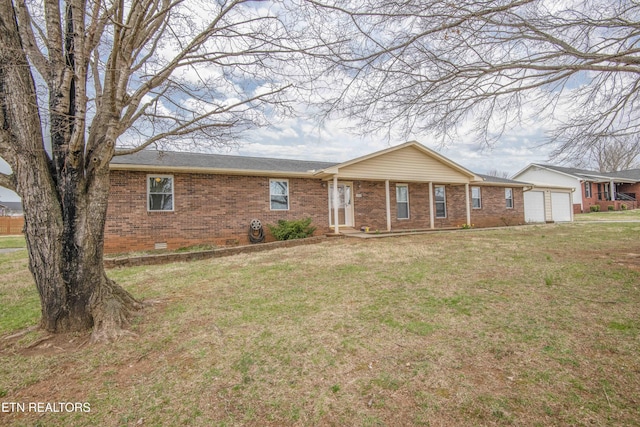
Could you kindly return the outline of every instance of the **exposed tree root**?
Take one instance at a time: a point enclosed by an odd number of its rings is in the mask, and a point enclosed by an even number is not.
[[[93,330],[91,338],[91,343],[102,342],[111,342],[127,336],[138,336],[126,328],[130,325],[130,321],[135,312],[143,308],[144,304],[137,300],[121,287],[105,276],[102,283],[96,289],[91,297],[90,306],[94,322]]]

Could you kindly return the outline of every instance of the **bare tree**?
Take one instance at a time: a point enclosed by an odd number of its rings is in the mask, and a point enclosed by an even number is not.
[[[510,172],[505,171],[501,171],[497,169],[492,169],[487,172],[487,176],[491,176],[493,177],[509,179],[511,176]]]
[[[336,78],[348,83],[327,111],[345,113],[358,118],[366,129],[400,128],[407,132],[429,130],[446,142],[453,137],[463,124],[473,123],[475,131],[489,144],[496,141],[505,130],[527,117],[554,120],[554,130],[549,140],[558,143],[557,153],[565,153],[578,148],[584,150],[603,138],[636,134],[640,125],[639,93],[640,79],[640,48],[637,41],[640,28],[640,3],[634,0],[555,1],[551,0],[368,0],[363,1],[313,0],[314,5],[323,11],[317,32],[336,44],[327,44],[333,59],[327,70]]]
[[[41,3],[24,0],[0,0],[0,156],[11,165],[12,174],[0,174],[0,185],[13,189],[22,197],[30,268],[41,299],[42,327],[51,332],[77,331],[93,328],[93,340],[116,338],[125,332],[129,317],[142,304],[106,276],[103,266],[103,242],[109,183],[109,164],[113,156],[135,152],[153,144],[160,147],[185,141],[227,144],[236,131],[264,122],[262,111],[283,106],[279,97],[285,87],[272,77],[295,50],[293,37],[276,13],[259,3],[237,0],[226,0],[198,3],[193,13],[183,0],[45,0]]]
[[[597,170],[601,172],[613,172],[636,168],[640,166],[640,139],[634,136],[632,137],[627,137],[609,138],[597,141],[583,153],[582,157],[574,158],[568,158],[573,166],[578,167]]]

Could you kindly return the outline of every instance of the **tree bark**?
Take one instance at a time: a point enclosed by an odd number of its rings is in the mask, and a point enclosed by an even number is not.
[[[21,196],[24,209],[26,242],[29,255],[29,267],[40,297],[42,315],[40,327],[52,333],[93,330],[92,340],[110,340],[129,333],[125,329],[133,312],[142,307],[141,303],[106,276],[103,264],[104,225],[106,216],[109,185],[109,161],[112,155],[113,144],[105,144],[112,149],[91,156],[86,163],[76,160],[83,158],[82,153],[68,153],[72,122],[64,122],[74,115],[62,112],[52,120],[52,139],[55,163],[45,150],[34,80],[19,35],[11,0],[0,0],[0,80],[0,156],[8,161],[12,169],[17,193]],[[60,92],[53,95],[67,98],[61,102],[67,109],[72,108],[73,100],[69,93]],[[50,102],[50,106],[56,107],[55,102]]]

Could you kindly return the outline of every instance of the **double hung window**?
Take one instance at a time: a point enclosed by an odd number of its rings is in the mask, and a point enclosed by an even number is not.
[[[288,180],[284,179],[270,179],[270,210],[289,210],[289,184]]]
[[[174,211],[174,193],[173,176],[169,175],[148,175],[147,179],[148,211]]]

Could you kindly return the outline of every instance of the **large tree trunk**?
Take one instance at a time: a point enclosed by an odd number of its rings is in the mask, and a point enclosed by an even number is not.
[[[12,166],[15,189],[22,198],[25,220],[25,234],[29,256],[29,266],[39,293],[41,304],[41,327],[50,332],[84,331],[93,328],[93,340],[113,339],[127,333],[125,329],[132,312],[142,306],[129,293],[107,278],[103,265],[104,228],[109,187],[109,161],[113,153],[113,137],[104,145],[108,148],[99,153],[95,149],[86,163],[83,149],[71,151],[70,139],[74,129],[73,93],[75,83],[66,86],[61,77],[59,86],[68,90],[52,93],[51,112],[51,136],[54,162],[45,150],[34,80],[21,43],[11,0],[0,0],[0,151],[0,155]],[[93,130],[106,133],[104,127],[96,126]]]
[[[132,313],[142,306],[131,295],[107,277],[103,265],[104,224],[107,210],[108,184],[108,171],[104,173],[104,186],[92,194],[80,192],[76,194],[77,202],[71,206],[58,202],[56,187],[41,184],[50,177],[46,163],[42,161],[19,167],[32,173],[16,173],[18,191],[23,197],[25,216],[25,233],[29,255],[29,266],[34,278],[40,297],[42,314],[41,327],[50,332],[84,331],[93,328],[92,340],[111,340],[128,333],[125,328]]]

